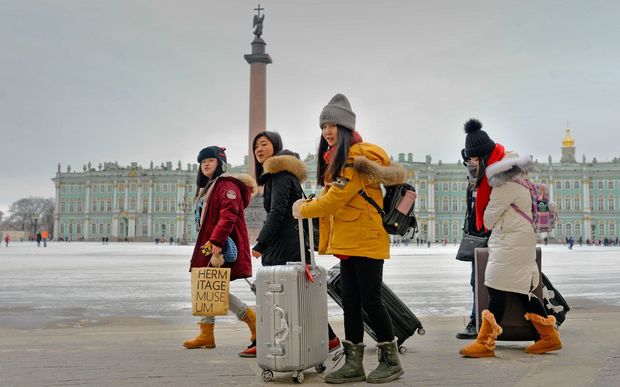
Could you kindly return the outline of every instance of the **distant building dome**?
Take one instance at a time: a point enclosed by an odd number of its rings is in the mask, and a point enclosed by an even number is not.
[[[571,137],[570,132],[570,128],[566,128],[566,134],[562,141],[562,146],[565,147],[574,147],[574,139]]]

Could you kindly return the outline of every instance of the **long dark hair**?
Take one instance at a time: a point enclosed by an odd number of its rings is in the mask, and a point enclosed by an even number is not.
[[[255,171],[255,176],[257,181],[259,185],[264,185],[264,181],[262,181],[261,177],[264,171],[263,165],[259,163],[255,156],[254,152],[257,142],[260,137],[266,137],[271,143],[273,147],[274,151],[273,155],[278,154],[283,148],[281,136],[277,132],[267,131],[262,131],[255,136],[252,143],[252,156],[254,157]]]
[[[195,200],[199,197],[202,189],[208,186],[210,182],[214,180],[225,172],[225,167],[223,167],[223,163],[221,159],[217,158],[218,165],[214,173],[213,179],[211,179],[202,173],[200,163],[198,166],[196,181],[196,185]]]
[[[329,146],[326,140],[321,135],[318,151],[317,185],[324,185],[325,181],[331,182],[337,178],[341,169],[345,166],[348,156],[352,135],[352,131],[340,125],[337,125],[338,133],[338,137],[331,163],[328,166],[324,158],[324,154],[329,150]]]

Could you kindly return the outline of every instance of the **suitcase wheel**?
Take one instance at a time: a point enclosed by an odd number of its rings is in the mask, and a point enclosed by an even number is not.
[[[273,378],[274,375],[272,371],[267,369],[262,371],[262,378],[264,382],[270,382]]]
[[[302,371],[295,371],[293,374],[293,379],[294,383],[300,384],[303,383],[304,379],[304,375]]]
[[[315,366],[315,369],[317,373],[323,373],[326,369],[327,368],[324,364],[320,364],[320,365]]]
[[[426,334],[424,333],[426,333],[424,328],[418,328],[417,333],[422,336]]]
[[[401,345],[402,346],[399,346],[398,350],[400,354],[404,354],[407,353],[407,349],[406,347]]]

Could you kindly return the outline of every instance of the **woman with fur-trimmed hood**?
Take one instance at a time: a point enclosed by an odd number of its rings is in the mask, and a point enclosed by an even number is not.
[[[527,310],[525,318],[531,321],[540,336],[540,340],[526,348],[527,353],[544,353],[563,348],[555,326],[555,320],[553,316],[548,317],[545,309],[540,300],[532,293],[540,281],[538,268],[536,262],[536,245],[537,237],[532,224],[532,194],[530,190],[531,184],[527,178],[534,165],[530,157],[512,152],[507,152],[504,158],[486,167],[487,180],[492,189],[489,202],[484,212],[484,227],[492,232],[488,242],[489,256],[485,274],[485,285],[488,289],[489,297],[489,307],[482,314],[482,324],[476,341],[460,350],[461,355],[468,357],[494,357],[495,340],[502,331],[501,324],[506,306],[506,293],[514,293]]]
[[[255,171],[259,184],[264,187],[263,198],[263,203],[267,216],[263,226],[257,238],[257,243],[252,250],[252,255],[257,258],[262,257],[262,266],[284,265],[288,262],[301,262],[301,255],[298,228],[298,222],[293,218],[291,209],[294,203],[304,196],[301,184],[307,177],[307,167],[299,158],[298,154],[291,151],[282,149],[282,141],[278,132],[264,131],[255,136],[253,144],[255,163]],[[340,340],[328,323],[328,348],[331,353],[340,347]],[[306,245],[305,257],[309,257],[310,253]]]
[[[251,277],[252,273],[249,240],[244,211],[258,190],[255,180],[247,174],[233,175],[226,174],[227,161],[224,147],[211,146],[200,150],[197,160],[200,165],[197,173],[195,203],[195,220],[198,236],[190,264],[190,268],[222,265],[231,268],[231,280]],[[229,297],[229,308],[239,319],[247,324],[251,333],[250,346],[239,354],[243,357],[254,350],[256,345],[256,316],[254,311],[230,292]],[[203,348],[215,348],[214,331],[215,317],[203,317],[199,324],[200,332],[196,338],[186,341],[182,344],[188,349]],[[222,250],[226,246],[228,238],[232,239],[237,249],[237,259],[231,263],[225,263],[221,257]],[[203,247],[210,246],[210,252]]]
[[[255,163],[255,173],[259,185],[263,187],[263,205],[267,215],[263,226],[257,238],[257,242],[252,251],[253,257],[261,257],[262,266],[283,265],[289,262],[301,261],[301,253],[299,247],[299,236],[297,228],[297,222],[292,216],[291,209],[294,202],[303,197],[303,191],[301,184],[307,177],[307,167],[294,152],[282,149],[282,141],[278,132],[264,131],[255,136],[253,144]]]
[[[381,214],[360,193],[361,189],[378,204],[383,206],[383,196],[380,184],[391,185],[404,183],[404,167],[391,163],[387,153],[377,145],[363,142],[361,136],[355,129],[355,115],[346,97],[337,93],[324,108],[320,116],[320,127],[322,131],[318,154],[317,182],[326,186],[318,199],[308,201],[300,200],[292,207],[295,218],[320,218],[319,254],[332,254],[341,259],[340,266],[345,332],[346,339],[343,343],[346,359],[345,366],[325,376],[326,383],[343,383],[364,381],[382,383],[394,380],[403,374],[390,317],[384,305],[381,295],[383,264],[390,256],[390,243],[388,235],[383,226]],[[366,377],[363,366],[363,333],[362,307],[369,317],[371,327],[377,335],[379,354],[379,366]]]

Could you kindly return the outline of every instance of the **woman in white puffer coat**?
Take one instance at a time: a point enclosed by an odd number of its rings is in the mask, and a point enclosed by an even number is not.
[[[485,281],[489,294],[489,308],[482,313],[482,322],[477,341],[461,349],[460,354],[467,357],[494,357],[495,340],[502,331],[501,323],[506,306],[506,293],[514,293],[523,304],[527,312],[525,318],[531,321],[541,338],[525,349],[529,353],[544,353],[563,348],[555,326],[555,318],[547,315],[543,305],[532,293],[539,283],[539,274],[536,262],[536,244],[537,238],[531,222],[532,216],[532,195],[526,181],[529,172],[534,166],[529,156],[521,156],[514,152],[508,152],[503,159],[487,167],[486,174],[492,190],[489,203],[484,212],[484,226],[493,232],[488,242],[489,257],[485,273]]]

